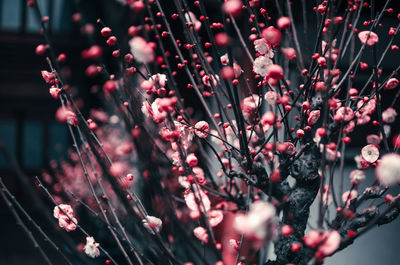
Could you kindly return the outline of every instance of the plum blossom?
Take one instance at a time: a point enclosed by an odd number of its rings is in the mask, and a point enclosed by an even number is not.
[[[153,234],[158,233],[161,231],[162,225],[162,220],[156,217],[152,216],[146,216],[146,218],[142,220],[143,225],[147,230],[149,233]]]
[[[275,106],[278,102],[280,99],[280,98],[279,94],[274,91],[267,91],[265,95],[264,96],[265,100],[267,101],[269,105]]]
[[[271,59],[274,57],[274,53],[270,45],[262,38],[263,39],[258,39],[254,41],[255,50],[259,53],[266,56],[267,58]]]
[[[156,74],[151,76],[148,80],[144,80],[141,84],[141,87],[146,90],[147,95],[148,94],[154,93],[158,90],[156,89],[165,88],[166,82],[167,82],[167,78],[165,74],[162,74],[158,73]]]
[[[223,11],[228,14],[235,16],[239,15],[241,12],[242,6],[243,4],[241,0],[226,0],[222,6]]]
[[[84,247],[84,250],[87,255],[92,258],[95,258],[99,256],[100,255],[100,251],[98,247],[99,247],[99,243],[96,243],[93,237],[86,237],[86,243]]]
[[[361,155],[364,160],[370,163],[374,163],[379,157],[379,149],[374,145],[369,144],[369,145],[364,146],[361,151]]]
[[[317,251],[316,256],[322,258],[330,255],[336,251],[340,245],[341,239],[339,232],[335,230],[330,230],[328,231],[327,231],[322,235],[322,239],[323,243],[319,246]]]
[[[204,243],[207,243],[208,241],[208,237],[207,230],[203,227],[200,226],[196,227],[193,231],[194,235],[201,241]]]
[[[266,77],[268,73],[267,69],[269,65],[273,64],[272,60],[266,56],[259,56],[254,60],[253,67],[253,71],[263,77]]]
[[[210,210],[211,206],[211,203],[207,195],[199,188],[194,188],[195,192],[190,192],[186,194],[185,194],[184,198],[187,206],[190,210],[195,211],[199,211],[199,210],[198,203],[202,212],[206,212]],[[196,202],[198,201],[199,203]]]
[[[391,90],[395,88],[399,85],[399,83],[398,79],[394,78],[390,78],[387,82],[384,88],[386,90]]]
[[[397,113],[395,109],[390,107],[383,112],[382,113],[382,119],[384,123],[393,123],[395,120],[397,116]]]
[[[364,44],[366,43],[366,45],[371,46],[375,45],[379,40],[379,38],[377,34],[371,31],[361,31],[358,35],[358,37],[363,45]]]
[[[255,114],[257,111],[260,101],[259,96],[255,94],[251,95],[251,96],[244,98],[241,104],[241,108],[243,112],[245,118],[249,120],[252,120],[252,118]]]
[[[356,185],[360,184],[361,182],[365,180],[366,177],[364,171],[356,169],[351,171],[349,176],[351,183],[351,184]]]
[[[342,202],[347,204],[344,206],[347,207],[349,206],[351,201],[356,198],[357,198],[358,194],[359,193],[355,190],[350,190],[352,191],[347,191],[342,194]]]
[[[209,219],[209,222],[211,227],[215,227],[219,225],[223,220],[223,212],[219,210],[210,210],[207,215]]]
[[[400,184],[400,155],[393,153],[390,153],[383,155],[378,164],[375,170],[376,177],[380,184],[384,186],[393,186],[397,184]]]
[[[366,137],[366,140],[369,145],[370,144],[378,146],[382,140],[382,137],[374,134],[371,134]]]
[[[318,120],[320,117],[320,110],[314,110],[310,112],[309,116],[307,121],[310,126],[316,124]]]
[[[196,123],[194,127],[195,127],[195,131],[194,131],[196,135],[200,138],[206,138],[208,136],[209,128],[209,124],[205,121],[200,121]]]
[[[202,25],[202,23],[196,18],[195,14],[189,11],[190,12],[185,13],[184,18],[185,16],[186,23],[187,23],[194,26],[195,31],[199,31]]]
[[[71,206],[66,204],[61,204],[59,205],[54,207],[53,214],[53,215],[59,222],[59,226],[69,232],[75,230],[77,226],[76,225],[78,221],[77,220],[73,215],[73,210]]]
[[[136,36],[129,41],[129,45],[132,53],[136,61],[140,62],[141,63],[149,63],[153,61],[154,61],[155,57],[154,50],[154,46],[146,42],[146,40],[141,37],[137,36]]]
[[[334,116],[334,120],[336,121],[340,121],[342,120],[346,122],[347,122],[353,119],[354,117],[354,113],[352,109],[348,107],[340,107],[336,112]]]
[[[274,206],[267,202],[261,201],[257,201],[250,205],[249,213],[245,214],[238,214],[235,219],[234,223],[234,227],[238,232],[243,233],[247,236],[250,236],[260,240],[273,237],[274,232],[273,229],[277,227],[274,226],[275,219],[275,215],[276,211]]]

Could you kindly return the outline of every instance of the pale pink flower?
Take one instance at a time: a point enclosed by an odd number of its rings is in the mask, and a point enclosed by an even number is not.
[[[266,56],[271,59],[274,57],[274,53],[271,47],[265,40],[266,39],[261,38],[254,41],[255,50],[259,53]]]
[[[347,122],[353,119],[354,117],[354,113],[352,109],[348,107],[340,107],[336,112],[334,116],[334,120],[336,121],[340,121],[342,120],[346,122]]]
[[[400,155],[399,155],[395,153],[390,153],[382,156],[375,170],[376,177],[380,184],[384,186],[393,186],[397,184],[400,184]]]
[[[286,28],[290,25],[290,18],[288,17],[283,16],[281,17],[277,20],[277,24],[278,28],[280,28],[282,30]]]
[[[370,163],[374,163],[379,157],[379,150],[375,145],[371,145],[371,144],[363,147],[361,151],[361,155],[364,160]]]
[[[365,180],[366,177],[364,171],[356,169],[351,171],[349,176],[351,183],[351,184],[356,185],[360,184],[361,182]]]
[[[335,252],[338,248],[340,246],[341,238],[339,233],[335,230],[329,230],[324,233],[322,237],[323,243],[319,246],[317,251],[319,255],[323,257],[328,256]]]
[[[322,238],[322,234],[318,231],[314,230],[310,230],[303,238],[304,244],[311,248],[317,247],[316,246],[321,242]]]
[[[399,83],[398,79],[394,78],[390,78],[387,82],[384,88],[386,90],[391,90],[395,88],[399,85]]]
[[[195,192],[190,192],[186,194],[185,194],[184,198],[187,206],[190,210],[195,211],[199,211],[199,206],[202,211],[202,212],[206,212],[210,210],[211,206],[211,203],[207,195],[199,188],[195,188]]]
[[[47,70],[42,70],[41,72],[42,76],[46,83],[50,84],[54,84],[55,82],[56,77],[55,73],[46,71]]]
[[[67,231],[72,231],[76,229],[77,220],[73,215],[73,210],[71,206],[66,204],[58,204],[60,205],[54,207],[53,211],[53,215],[59,222],[59,226]]]
[[[56,87],[51,87],[49,90],[49,92],[53,98],[58,99],[61,92],[61,89]]]
[[[379,136],[374,134],[371,134],[366,137],[366,139],[367,143],[373,145],[378,146],[382,140],[382,137]]]
[[[366,43],[366,45],[371,46],[375,45],[379,40],[379,38],[377,34],[371,31],[361,31],[358,35],[358,37],[363,45],[364,44]]]
[[[195,14],[189,11],[190,12],[185,13],[184,18],[185,16],[186,23],[193,25],[195,31],[199,31],[202,25],[202,23],[196,18]]]
[[[99,244],[100,243],[96,243],[93,237],[86,237],[86,243],[84,247],[84,250],[87,255],[92,258],[95,258],[99,256],[100,255]]]
[[[384,123],[393,123],[395,120],[397,116],[397,113],[395,109],[390,107],[383,112],[382,113],[382,119]]]
[[[60,228],[63,228],[68,232],[72,231],[76,229],[77,220],[75,217],[69,216],[69,217],[65,215],[60,215],[58,219]]]
[[[266,69],[268,79],[269,78],[273,78],[271,79],[279,80],[283,78],[283,69],[280,65],[276,64],[269,64]]]
[[[356,198],[357,198],[358,194],[359,193],[355,190],[350,190],[352,191],[347,191],[342,194],[342,202],[347,204],[344,206],[347,207],[349,206],[351,201]]]
[[[241,108],[243,112],[244,117],[249,120],[252,120],[252,118],[257,111],[258,107],[261,102],[258,95],[254,94],[250,96],[245,98],[244,98],[241,104]]]
[[[149,233],[153,234],[158,233],[161,231],[162,225],[162,220],[156,217],[152,216],[146,216],[146,218],[142,220],[143,225],[147,230]]]
[[[310,126],[316,124],[318,120],[320,117],[320,110],[314,110],[310,112],[309,116],[307,121]]]
[[[208,219],[209,217],[209,222],[211,227],[215,227],[220,224],[223,220],[223,212],[219,210],[211,210],[207,213]]]
[[[208,241],[208,235],[207,230],[203,227],[200,226],[196,227],[193,231],[194,235],[201,241],[204,243],[207,243]]]
[[[353,120],[351,121],[343,128],[343,132],[344,134],[348,134],[352,132],[354,130],[355,126],[355,122]]]
[[[263,77],[266,77],[267,75],[268,74],[267,69],[269,65],[273,64],[272,60],[266,56],[259,56],[254,60],[253,67],[253,71],[257,74]]]
[[[154,50],[154,46],[146,42],[146,40],[141,37],[137,36],[129,40],[129,44],[130,48],[135,60],[141,63],[149,63],[153,61],[154,61],[155,57]]]
[[[265,100],[267,101],[269,105],[275,106],[278,102],[280,99],[280,98],[279,94],[274,91],[267,91],[265,95],[264,96]]]
[[[290,60],[296,59],[296,52],[294,48],[288,47],[290,48],[281,48],[281,52]]]
[[[196,123],[194,127],[195,127],[195,131],[194,131],[196,135],[200,138],[206,138],[208,136],[209,128],[209,124],[205,121],[200,121]]]
[[[224,4],[222,6],[223,11],[228,14],[231,14],[232,16],[236,16],[240,14],[241,12],[242,6],[243,4],[241,0],[225,0]]]
[[[273,225],[275,218],[275,207],[271,204],[267,202],[261,201],[257,201],[250,205],[249,213],[245,214],[237,214],[234,223],[234,227],[238,232],[243,233],[247,236],[253,237],[260,240],[266,238],[270,238],[274,232],[270,230],[275,226]]]
[[[192,167],[197,165],[198,163],[198,159],[194,153],[191,153],[187,155],[186,162],[188,165]]]
[[[58,219],[60,215],[65,215],[64,212],[68,215],[72,217],[74,212],[71,206],[67,204],[59,204],[59,205],[54,207],[53,212],[53,216],[57,219]],[[60,209],[61,207],[61,211]]]
[[[203,84],[209,87],[210,87],[214,86],[215,88],[218,84],[219,80],[219,76],[217,75],[204,75],[202,78]],[[211,82],[212,80],[212,85],[211,84],[210,80]]]

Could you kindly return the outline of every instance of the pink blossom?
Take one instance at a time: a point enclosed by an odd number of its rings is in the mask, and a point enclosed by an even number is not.
[[[129,45],[132,53],[134,57],[134,59],[140,63],[149,63],[153,61],[154,61],[155,57],[154,52],[154,46],[148,44],[144,38],[137,36],[135,37],[134,37],[129,41]]]
[[[209,221],[211,227],[215,227],[220,224],[223,220],[223,218],[224,216],[222,211],[218,210],[212,210],[210,211],[209,211],[207,215],[208,215]]]
[[[278,28],[282,29],[281,30],[285,29],[290,26],[290,21],[289,17],[283,17],[285,16],[281,17],[277,20],[277,24]]]
[[[329,187],[329,185],[324,185],[322,197],[322,201],[323,201],[325,205],[329,205],[333,202],[333,198],[331,190]],[[321,197],[321,192],[319,189],[318,195]]]
[[[271,47],[266,41],[266,40],[262,38],[254,41],[255,50],[259,53],[266,56],[271,59],[274,57],[274,53]]]
[[[96,243],[93,237],[86,237],[86,243],[84,247],[84,250],[87,255],[92,258],[95,258],[99,256],[100,255],[99,244],[100,243]]]
[[[233,16],[238,16],[241,12],[242,6],[243,4],[241,0],[225,0],[224,4],[223,4],[222,8],[225,13],[230,14]]]
[[[371,145],[371,144],[363,147],[361,151],[361,155],[364,160],[370,163],[374,163],[379,157],[379,150],[375,145]]]
[[[162,223],[161,219],[158,218],[153,216],[146,216],[146,218],[142,220],[143,226],[152,234],[158,233],[160,232],[162,227]]]
[[[310,112],[309,116],[307,121],[310,126],[316,124],[318,120],[320,117],[320,110],[314,110]]]
[[[195,14],[189,11],[190,12],[185,13],[184,18],[185,16],[186,23],[187,23],[194,26],[195,31],[199,31],[202,25],[202,23],[196,18]]]
[[[398,79],[394,78],[390,78],[387,82],[384,88],[386,90],[391,90],[395,88],[399,85],[399,83]]]
[[[354,117],[354,113],[352,109],[348,107],[340,107],[336,112],[334,116],[334,120],[338,122],[339,121],[343,120],[343,121],[347,122],[353,119]]]
[[[195,127],[195,134],[200,138],[206,138],[208,136],[209,128],[209,124],[205,121],[200,121],[196,123],[194,127]]]
[[[290,60],[296,59],[296,52],[294,48],[288,47],[290,48],[281,48],[281,52]]]
[[[393,186],[397,184],[400,184],[400,155],[399,155],[395,153],[390,153],[383,155],[377,166],[375,170],[375,174],[377,179],[381,185],[386,186]]]
[[[274,232],[269,229],[274,229],[272,225],[274,221],[275,217],[275,207],[271,204],[267,202],[261,201],[257,201],[250,205],[249,213],[245,214],[238,214],[235,219],[234,224],[234,228],[239,232],[257,239],[263,239],[269,237],[271,237]]]
[[[383,112],[382,113],[382,119],[384,123],[393,123],[395,120],[397,116],[397,113],[395,109],[390,107]]]
[[[271,64],[266,67],[267,76],[268,78],[272,78],[278,80],[282,79],[283,77],[283,70],[281,66],[277,64]]]
[[[263,77],[266,77],[268,73],[267,71],[267,67],[272,64],[272,60],[266,56],[259,56],[254,60],[253,67],[253,71]]]
[[[51,87],[49,90],[49,92],[53,98],[58,99],[61,92],[61,89],[56,87]]]
[[[244,98],[241,104],[241,108],[243,112],[245,118],[249,120],[252,120],[253,115],[257,112],[258,106],[261,101],[260,100],[258,95],[254,94],[250,96],[245,98]]]
[[[53,215],[59,222],[59,226],[67,231],[72,231],[76,229],[77,220],[73,215],[73,210],[71,206],[66,204],[58,204],[60,205],[54,207],[53,211]]]
[[[375,45],[379,40],[379,38],[377,34],[371,31],[361,31],[358,35],[358,37],[363,45],[364,44],[366,43],[366,45],[371,46]]]
[[[377,146],[379,145],[382,140],[382,137],[374,134],[371,134],[366,137],[366,140],[369,145],[370,144]]]
[[[279,30],[272,26],[269,26],[269,27],[263,30],[262,33],[263,38],[269,43],[273,46],[277,46],[280,43],[282,36],[281,32]]]
[[[353,185],[357,185],[364,181],[366,177],[364,171],[356,169],[351,171],[349,177]]]
[[[207,87],[211,87],[214,86],[215,88],[218,84],[219,80],[219,76],[217,75],[204,75],[202,78],[203,84],[207,86]],[[212,80],[212,85],[211,84],[210,80],[211,82]]]
[[[184,198],[187,206],[190,210],[195,211],[199,211],[198,205],[202,211],[202,212],[206,212],[210,210],[211,206],[211,203],[207,195],[199,188],[195,188],[195,192],[190,192],[186,194],[185,194]]]
[[[264,96],[265,100],[267,101],[269,105],[274,106],[277,104],[280,99],[280,98],[279,94],[274,91],[267,91],[265,95]]]
[[[341,239],[340,234],[335,230],[329,230],[324,233],[322,238],[323,242],[318,248],[317,253],[318,251],[319,256],[325,257],[330,255],[336,251],[340,245]]]
[[[200,226],[196,227],[193,231],[194,235],[201,241],[204,243],[207,243],[208,241],[208,235],[207,230],[203,227]]]
[[[51,72],[49,72],[44,70],[42,71],[41,72],[42,76],[46,83],[50,84],[54,84],[55,82],[56,77],[55,73]]]
[[[187,155],[186,162],[188,165],[192,167],[197,165],[198,164],[198,160],[195,154],[193,153],[191,153]]]
[[[350,190],[352,191],[347,191],[342,194],[342,202],[347,204],[344,206],[347,207],[349,206],[351,201],[356,198],[357,198],[358,194],[359,193],[355,190]]]
[[[303,237],[304,244],[311,248],[317,247],[316,246],[320,243],[322,239],[322,234],[318,231],[314,230],[310,230],[307,235]]]

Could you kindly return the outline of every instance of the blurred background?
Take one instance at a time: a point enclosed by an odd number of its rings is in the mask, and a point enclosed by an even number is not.
[[[61,161],[67,158],[71,142],[66,126],[55,121],[54,114],[60,104],[48,94],[48,87],[43,81],[40,71],[48,68],[44,58],[35,55],[35,47],[44,41],[40,31],[40,24],[27,4],[27,0],[0,0],[0,147],[4,152],[0,152],[0,175],[20,201],[41,224],[43,217],[25,187],[33,184],[33,176],[41,175],[44,170],[50,170],[49,160]],[[50,16],[50,28],[54,46],[56,50],[67,54],[67,67],[63,68],[64,74],[68,76],[73,90],[85,114],[91,108],[100,106],[99,100],[89,92],[92,85],[84,76],[86,65],[82,64],[80,57],[81,51],[89,46],[87,39],[80,37],[81,25],[72,21],[73,14],[77,12],[84,14],[84,23],[96,24],[96,19],[101,18],[111,27],[117,36],[124,36],[128,26],[137,19],[127,7],[114,0],[36,0],[40,6],[42,14]],[[400,219],[390,224],[375,229],[358,239],[355,244],[326,260],[327,265],[354,265],[358,264],[371,265],[388,265],[399,264],[398,252],[399,248],[398,241],[400,237]],[[41,264],[41,258],[14,220],[4,202],[0,199],[0,265]],[[360,147],[365,145],[366,127],[353,133],[357,136],[346,154],[346,173],[355,167],[354,156],[360,152]],[[388,73],[399,64],[399,56],[393,56],[384,61],[383,72]],[[300,33],[300,42],[304,43],[315,37],[312,32],[308,32],[309,36]],[[301,7],[295,2],[294,17],[301,21]],[[392,1],[392,6],[398,13],[400,5],[399,1]],[[389,24],[393,25],[392,20],[384,20],[383,25],[386,30]],[[312,10],[313,1],[307,1],[308,10]],[[372,183],[374,176],[371,170],[368,183]],[[368,20],[369,14],[364,14],[360,21]],[[266,1],[273,11],[273,1]],[[386,1],[375,1],[379,7]],[[49,233],[58,237],[57,231],[49,231]],[[296,25],[298,31],[302,32],[302,25]],[[206,1],[208,5],[213,6],[213,1]],[[189,99],[186,104],[196,104]],[[247,28],[244,21],[240,27]],[[382,43],[387,34],[383,34]],[[63,241],[61,237],[54,241]]]

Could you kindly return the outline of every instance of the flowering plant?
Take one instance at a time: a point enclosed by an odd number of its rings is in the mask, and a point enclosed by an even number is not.
[[[91,258],[104,259],[107,264],[261,264],[274,265],[297,264],[322,264],[324,259],[352,244],[360,236],[375,226],[393,221],[400,213],[399,195],[389,194],[390,187],[400,184],[400,136],[393,125],[397,118],[399,89],[398,64],[385,73],[381,68],[386,56],[397,53],[399,48],[394,43],[400,24],[390,25],[388,30],[381,24],[385,17],[397,17],[388,0],[380,11],[364,0],[348,1],[321,1],[309,10],[306,1],[302,1],[303,18],[296,19],[291,1],[275,1],[275,5],[256,0],[194,1],[126,0],[119,3],[141,18],[128,28],[126,36],[116,36],[112,28],[99,19],[97,23],[98,31],[90,24],[83,25],[82,14],[74,14],[74,21],[82,24],[83,34],[91,37],[97,34],[104,38],[104,46],[94,43],[81,54],[82,59],[91,63],[85,70],[86,77],[99,79],[93,91],[104,103],[104,109],[92,109],[87,117],[83,114],[61,68],[66,58],[65,54],[55,55],[56,48],[51,45],[46,19],[42,17],[36,0],[29,0],[29,4],[42,20],[42,30],[47,43],[38,46],[35,53],[46,57],[49,67],[42,75],[52,97],[61,102],[55,119],[66,124],[72,137],[73,147],[68,161],[52,164],[52,171],[35,180],[54,205],[54,216],[62,228],[71,233],[78,231],[86,238],[86,244],[82,250]],[[370,125],[374,126],[356,157],[356,166],[348,176],[349,190],[344,191],[346,176],[344,171],[346,150],[354,138]],[[299,27],[307,34],[310,12],[316,13],[317,33],[312,43],[305,39],[300,43]],[[318,205],[316,228],[306,230],[310,217],[310,207],[315,200]],[[3,198],[8,201],[11,209],[22,207],[1,182]],[[65,248],[53,245],[68,264],[74,253],[64,253]],[[91,222],[101,221],[98,225],[82,221],[80,211],[92,215]],[[117,67],[108,66],[103,60],[110,53]],[[360,19],[366,10],[370,10],[370,18],[361,23]],[[269,245],[274,245],[274,256],[264,254]],[[37,225],[41,234],[49,239],[47,234]],[[108,232],[106,236],[99,234],[101,229]],[[111,254],[112,245],[119,249]],[[393,98],[387,103],[384,97]],[[212,18],[208,12],[216,12]],[[368,177],[370,171],[376,176]]]

